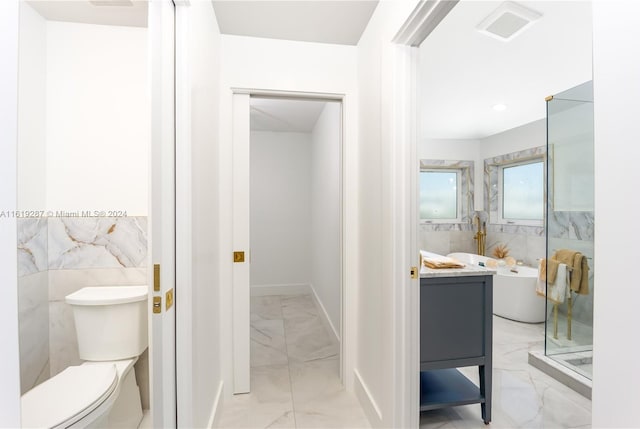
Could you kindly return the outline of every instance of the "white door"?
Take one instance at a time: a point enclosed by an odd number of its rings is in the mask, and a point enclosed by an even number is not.
[[[151,204],[149,228],[151,256],[150,278],[154,279],[150,286],[150,330],[150,382],[152,425],[156,428],[176,428],[175,306],[171,295],[175,293],[175,109],[174,18],[175,10],[172,0],[151,0],[149,4],[148,26],[149,30],[149,61],[151,85],[151,153],[152,157],[151,174]]]
[[[234,254],[228,256],[233,258],[233,361],[234,383],[233,390],[234,394],[250,392],[250,261],[250,196],[250,171],[249,167],[250,143],[250,94],[234,93],[233,98],[233,150],[232,154],[233,158],[233,227],[232,238]]]

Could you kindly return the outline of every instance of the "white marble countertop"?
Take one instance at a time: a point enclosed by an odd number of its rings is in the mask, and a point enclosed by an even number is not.
[[[496,275],[496,270],[479,266],[467,264],[462,268],[438,268],[436,269],[427,267],[422,263],[420,270],[420,278],[443,277],[479,276],[480,275]],[[445,258],[444,256],[425,251],[421,251],[421,254],[426,257]]]
[[[482,275],[495,275],[497,271],[483,267],[467,265],[463,268],[443,268],[435,269],[429,268],[423,265],[420,271],[420,278],[443,277],[477,276]]]

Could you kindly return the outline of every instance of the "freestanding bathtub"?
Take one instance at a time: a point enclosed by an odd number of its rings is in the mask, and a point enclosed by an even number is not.
[[[517,321],[529,323],[540,323],[545,321],[546,312],[545,307],[545,298],[536,294],[537,269],[525,266],[516,266],[512,267],[498,266],[496,275],[493,284],[493,313],[498,316]],[[493,258],[474,254],[458,252],[446,255],[466,264],[477,265],[481,262],[484,264]],[[518,272],[511,272],[512,269]]]

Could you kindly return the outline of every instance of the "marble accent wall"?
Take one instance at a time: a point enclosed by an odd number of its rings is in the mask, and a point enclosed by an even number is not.
[[[80,364],[74,320],[71,307],[64,301],[67,295],[84,287],[140,285],[147,284],[147,217],[51,217],[38,219],[24,219],[19,224],[18,252],[19,258],[21,374],[23,392],[72,365]],[[148,359],[142,359],[136,366],[136,372],[140,374],[139,379],[148,380]],[[148,383],[142,383],[143,402],[148,403]]]
[[[49,316],[48,293],[48,258],[47,254],[48,240],[47,218],[22,218],[17,221],[18,229],[18,288],[20,365],[21,387],[21,394],[49,378],[50,365],[49,360]]]

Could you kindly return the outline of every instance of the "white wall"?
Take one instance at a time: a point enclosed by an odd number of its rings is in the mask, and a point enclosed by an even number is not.
[[[309,285],[311,280],[311,149],[311,135],[307,133],[285,132],[252,131],[250,138],[250,219],[251,255],[250,278],[251,286],[282,285]]]
[[[640,324],[640,290],[634,270],[621,269],[620,255],[637,255],[640,241],[640,230],[637,226],[637,214],[630,206],[638,196],[640,147],[637,143],[640,139],[640,130],[637,125],[640,114],[640,60],[637,42],[640,38],[640,29],[636,19],[640,12],[640,4],[634,0],[621,1],[597,1],[593,3],[594,40],[595,180],[595,212],[597,216],[597,226],[595,230],[595,256],[599,260],[594,282],[600,287],[594,298],[594,337],[592,427],[640,428],[640,368],[637,358],[640,354],[637,328]]]
[[[311,242],[311,284],[327,315],[335,335],[340,338],[341,266],[341,249],[340,245],[341,229],[341,171],[341,107],[339,103],[327,103],[324,108],[312,132],[311,173],[311,210],[310,220]]]
[[[220,175],[220,197],[218,203],[220,214],[220,261],[219,280],[222,287],[221,295],[222,317],[221,323],[223,359],[223,372],[225,379],[225,394],[231,395],[232,390],[232,358],[231,313],[232,301],[231,286],[232,262],[229,256],[233,252],[231,237],[232,213],[231,186],[232,136],[231,132],[232,88],[332,93],[344,95],[345,117],[344,157],[345,173],[343,188],[348,197],[345,202],[345,285],[345,307],[349,309],[348,317],[354,317],[357,312],[357,303],[355,297],[358,280],[357,264],[359,259],[357,244],[358,216],[357,150],[358,138],[356,67],[356,46],[333,45],[222,35],[221,40],[220,62],[221,66],[220,145],[220,157],[218,166]],[[345,385],[349,390],[353,384],[353,362],[354,354],[350,347],[355,346],[355,324],[347,321],[345,325],[346,334],[344,340],[347,347],[345,351]]]
[[[220,125],[219,121],[220,79],[220,35],[211,1],[190,1],[190,6],[177,6],[187,8],[189,32],[187,46],[189,53],[188,67],[190,79],[188,84],[191,100],[191,176],[192,186],[191,219],[192,223],[191,302],[191,363],[191,380],[182,380],[190,391],[189,403],[183,405],[191,408],[191,415],[179,416],[182,427],[211,427],[221,407],[220,394],[222,389],[221,358],[223,347],[220,342],[221,285],[218,281],[219,229],[217,203],[219,195],[219,178],[217,168]]]
[[[485,159],[509,153],[546,145],[546,119],[539,120],[481,139],[479,153],[482,163]]]
[[[394,48],[391,41],[416,5],[414,1],[400,2],[380,2],[377,7],[358,45],[359,138],[361,142],[358,160],[360,166],[359,185],[359,235],[360,275],[357,299],[358,317],[357,325],[358,331],[357,341],[358,355],[356,363],[357,381],[356,392],[372,424],[377,427],[394,427],[401,410],[396,410],[396,387],[401,381],[394,378],[395,319],[394,315],[395,289],[393,259],[396,245],[393,240],[393,191],[390,187],[396,165],[392,156],[395,131],[394,126]]]
[[[46,98],[46,157],[47,209],[68,211],[85,210],[126,210],[129,216],[147,215],[148,187],[148,165],[150,137],[146,39],[147,33],[145,28],[113,26],[47,21]]]
[[[18,104],[19,108],[18,125],[19,132],[18,157],[18,208],[26,210],[46,210],[46,96],[46,54],[47,30],[46,21],[27,2],[20,2],[20,30],[19,99]]]
[[[0,324],[3,328],[3,343],[0,355],[0,366],[5,371],[0,387],[0,427],[20,427],[20,377],[18,331],[17,262],[17,237],[16,218],[0,218],[0,284],[3,290],[3,297],[0,301]],[[17,190],[16,169],[17,160],[18,86],[18,44],[19,10],[17,1],[2,1],[0,5],[0,56],[2,63],[0,70],[0,153],[0,211],[14,209],[16,205]]]

